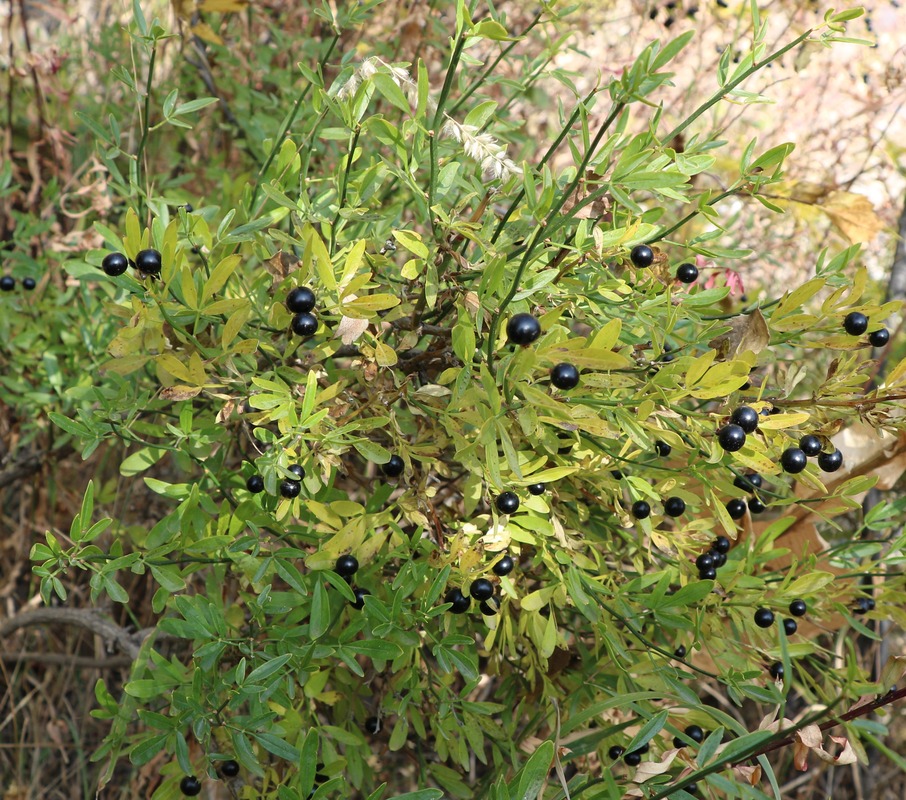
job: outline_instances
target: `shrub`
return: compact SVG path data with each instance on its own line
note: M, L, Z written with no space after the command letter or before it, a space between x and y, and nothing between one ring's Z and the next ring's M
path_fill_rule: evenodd
M301 89L293 104L239 121L255 174L239 171L204 189L219 202L186 208L188 186L162 176L161 155L216 97L181 100L178 91L157 85L156 64L170 34L136 5L129 35L146 69L136 153L129 152L119 119L87 118L123 221L94 226L106 245L65 263L92 325L93 353L105 352L100 380L72 382L52 420L87 456L100 447L127 447L118 472L162 512L149 529L94 516L97 493L109 502L114 489L90 485L67 538L51 533L32 552L44 602L67 597L62 577L72 568L89 572L92 599L132 604L123 576L149 575L155 620L122 691L98 681L96 717L109 720L104 781L122 756L139 766L168 754L159 798L233 760L258 797L325 797L353 790L370 799L418 788L413 797L674 797L761 797L778 783L766 753L793 742L798 765L809 751L841 764L863 755L868 730L847 726L842 755L826 752L818 725L853 719L901 697L896 659L882 674L867 674L854 645L835 653L822 632L831 628L877 638L870 624L903 598L902 578L885 567L900 557L899 506L877 505L846 531L885 457L834 468L840 432L862 426L901 435L906 359L873 387L867 337L843 329L848 313L865 314L871 334L900 309L870 288L857 246L815 254L815 276L803 285L740 298L731 265L750 253L729 245L719 203L728 198L767 205L793 146L748 147L720 193L699 182L725 144L703 122L715 103L761 99L741 88L748 77L807 41L831 45L858 11L838 12L771 53L754 3L752 47L734 64L727 49L713 94L671 128L657 100L692 33L648 45L621 75L573 101L546 150L521 140L511 113L537 86L544 67L498 81L493 70L534 30L559 24L545 7L518 32L492 10L459 1L442 81L431 81L425 62L399 63L376 42L342 52L345 33L366 30L379 3L349 4L300 50ZM806 434L819 437L823 458L784 473L780 458ZM99 268L112 251L142 266L105 277ZM799 600L809 608L800 628L779 622ZM828 547L816 533L817 520L840 533ZM232 116L256 94L237 86ZM677 267L689 263L699 271L691 281L676 280ZM203 134L215 126L213 106L196 123Z

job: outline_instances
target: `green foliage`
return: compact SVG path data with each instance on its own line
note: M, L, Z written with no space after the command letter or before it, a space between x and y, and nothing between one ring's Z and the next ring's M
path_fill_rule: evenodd
M547 6L520 32L491 7L459 1L444 76L430 76L424 60L399 64L380 40L340 53L345 32L366 31L381 3L348 4L297 52L299 69L276 67L268 91L244 85L237 51L217 44L241 148L239 168L223 159L193 175L171 173L164 157L189 136L214 136L220 101L190 79L159 81L159 50L175 34L136 10L127 38L107 40L106 58L133 48L139 68L114 71L135 104L79 115L108 174L107 192L121 215L93 226L105 246L65 260L68 287L47 310L59 342L31 323L26 309L0 319L14 359L43 349L38 370L0 376L5 391L45 411L63 441L87 457L99 449L117 455L119 478L91 484L67 537L50 532L31 551L43 599L66 598L63 576L77 569L90 573L91 597L129 605L125 574L149 574L157 622L121 693L98 682L96 715L111 722L101 751L107 781L121 758L138 767L168 753L157 798L174 796L181 775L215 776L217 760L237 759L256 797L361 797L620 798L630 785L628 770L608 760L609 746L650 747L644 797L683 797L692 781L721 797L762 798L778 791L766 748L790 734L747 728L736 716L700 701L700 681L741 707L783 718L789 696L838 711L880 691L850 648L841 669L827 639L755 627L753 609L805 598L815 623L846 611L845 626L867 637L875 632L849 613L859 577L898 562L903 541L890 506L877 506L863 520L884 542L839 537L830 549L783 535L854 512L877 478L853 467L846 481L831 480L812 463L793 486L778 465L779 454L807 432L829 438L857 420L899 433L906 361L894 365L881 385L863 390L874 363L840 326L845 313L858 309L879 325L900 306L880 301L855 248L821 255L809 283L739 300L731 264L751 254L728 244L722 199L753 203L780 181L793 145L749 146L719 195L696 182L725 144L701 120L715 103L764 100L739 88L747 78L806 40L830 44L853 14L843 11L770 53L755 3L752 48L735 65L722 58L715 93L670 130L658 98L691 34L646 46L622 75L582 97L562 71L549 74L573 95L545 153L519 133L514 110L535 92L562 38L543 49L533 34L565 25ZM767 478L759 497L780 513L767 526L731 520L724 503L747 494L732 481L749 470ZM112 508L117 480L163 509L152 526L128 526L94 508ZM496 614L452 614L445 593L483 576L496 583ZM768 415L738 453L723 453L714 434L743 402ZM293 336L284 297L296 285L314 288L319 329L310 339ZM99 273L106 252L161 252L160 278ZM699 580L693 562L719 533L735 543L716 580ZM544 333L526 349L506 344L506 320L517 311L536 315ZM566 393L549 387L547 371L562 361L582 370L581 386ZM711 284L686 288L672 280L677 264L700 258ZM754 787L729 768L752 758L765 770L765 783ZM877 606L903 595L902 578L891 573L876 588ZM671 748L688 723L710 732L698 748ZM651 269L632 268L628 250L641 242L656 249ZM281 497L279 487L297 463L305 468L299 497ZM345 552L361 563L352 586L332 569ZM501 517L493 501L504 490L520 495L519 512ZM518 79L501 79L492 68L504 57L523 60ZM517 570L498 578L491 568L503 550L517 559ZM687 511L674 521L660 512L667 497L682 498ZM404 459L403 477L383 477L392 454ZM642 498L656 513L636 521L628 509ZM771 681L765 666L781 660L788 680ZM226 13L217 38L238 35ZM245 489L251 475L263 476L263 494ZM376 736L362 726L372 716L382 725ZM861 730L846 729L859 754ZM573 166L553 167L569 150ZM369 591L357 609L354 587Z

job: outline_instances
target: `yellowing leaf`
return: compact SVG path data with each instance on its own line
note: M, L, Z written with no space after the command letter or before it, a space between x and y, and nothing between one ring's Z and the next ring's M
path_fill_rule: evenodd
M204 41L214 44L222 45L223 41L213 30L210 25L204 22L199 22L193 25L192 25L190 29L193 34Z
M876 213L870 201L864 196L856 193L843 191L835 191L819 206L827 215L836 228L853 244L857 243L870 242L885 226Z
M150 360L150 356L142 355L134 355L121 358L115 358L102 365L101 370L107 372L113 372L120 375L127 375L141 368Z
M396 352L389 346L381 342L377 342L375 349L375 359L379 366L384 367L391 367L395 365L398 360Z
M231 255L220 261L213 270L204 287L203 294L203 300L206 301L209 299L223 287L233 272L238 266L241 260L241 256L237 255Z
M229 13L240 12L244 10L248 4L248 0L202 0L199 6L199 10L206 12L219 13Z
M348 302L344 301L341 305L341 309L345 316L356 318L368 318L374 316L379 311L391 308L399 304L400 298L390 294L376 294L356 298Z
M195 387L182 385L176 385L163 388L160 393L160 397L166 400L179 401L189 399L198 395L203 389L199 386Z
M810 418L810 414L803 412L796 412L792 413L783 413L759 418L758 428L765 430L778 430L796 426L804 423Z

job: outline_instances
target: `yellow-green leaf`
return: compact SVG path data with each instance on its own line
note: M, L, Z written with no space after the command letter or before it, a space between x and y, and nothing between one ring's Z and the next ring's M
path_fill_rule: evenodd
M237 254L226 257L221 260L213 270L210 276L205 283L203 293L203 302L209 300L216 292L220 291L241 261L241 256Z

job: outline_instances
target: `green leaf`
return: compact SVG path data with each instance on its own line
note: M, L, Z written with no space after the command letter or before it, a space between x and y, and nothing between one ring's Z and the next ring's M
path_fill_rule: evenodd
M510 790L510 800L537 800L541 789L546 780L554 758L554 743L548 739L540 745L532 755L509 786L516 788Z
M648 743L656 734L662 730L669 716L669 710L665 709L660 712L645 722L645 723L626 748L628 751L632 751Z
M253 738L272 754L291 762L297 763L300 757L299 750L290 745L283 739L273 734L265 733L256 733L252 733Z
M313 639L317 639L324 635L330 626L330 607L329 598L322 581L316 581L313 592L312 604L310 620L310 634Z
M248 684L253 684L265 680L283 667L293 657L289 654L285 654L274 658L255 668L246 677L243 683Z

